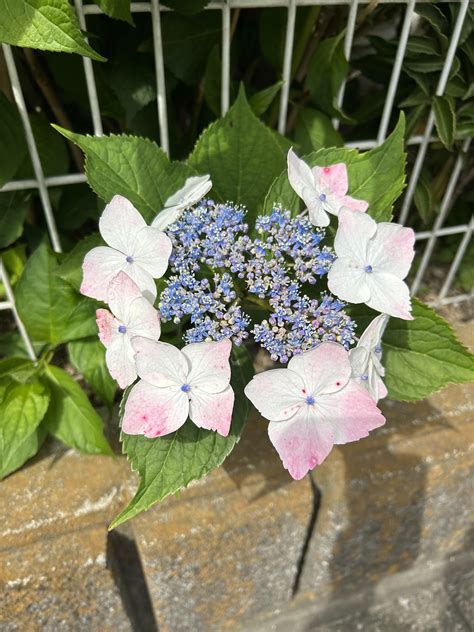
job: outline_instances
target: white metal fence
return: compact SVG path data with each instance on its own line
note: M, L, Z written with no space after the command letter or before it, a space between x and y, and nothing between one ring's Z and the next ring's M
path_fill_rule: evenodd
M349 5L345 42L345 56L350 59L354 33L359 5L373 4L373 0L223 0L210 2L205 9L222 11L221 114L225 114L229 108L230 76L231 9L273 8L278 7L287 8L287 18L278 127L279 132L285 134L286 128L296 14L297 6L324 6ZM426 243L418 270L411 288L412 294L418 291L425 275L438 238L456 234L463 235L444 282L433 305L437 306L464 301L472 297L468 294L449 295L453 281L469 244L474 227L474 220L465 225L443 227L451 207L454 191L463 167L463 154L469 150L470 138L464 142L452 170L439 212L431 230L417 233L417 241ZM13 55L10 46L2 44L14 98L20 114L35 175L34 179L12 181L2 186L1 192L30 189L38 189L52 246L57 253L62 251L49 194L49 187L86 182L84 173L45 177L29 119ZM405 12L393 68L376 139L370 139L346 144L359 149L369 149L382 143L386 137L415 10L415 0L378 0L379 4L399 5ZM152 22L157 95L157 115L162 149L169 155L169 142L164 63L160 12L169 10L156 0L148 2L131 2L132 13L149 13ZM405 223L411 209L415 189L429 145L433 141L434 113L431 109L423 135L414 136L407 140L407 144L418 146L416 158L404 196L399 221ZM437 84L436 95L443 95L456 51L470 0L456 0L459 9L443 67ZM103 131L92 60L84 57L83 62L94 134L100 136ZM14 296L5 268L0 257L0 279L3 283L7 300L0 303L0 310L11 310L30 358L35 359L34 349L16 310ZM82 0L74 0L81 28L87 32L86 16L103 13L96 4L83 5ZM345 83L338 94L339 105L343 104L345 88Z

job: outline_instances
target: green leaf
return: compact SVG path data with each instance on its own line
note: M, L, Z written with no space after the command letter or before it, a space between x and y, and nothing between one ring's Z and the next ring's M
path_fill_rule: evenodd
M125 21L132 25L133 25L133 21L130 9L130 0L95 0L105 14L112 18Z
M105 244L100 234L95 233L79 241L74 248L66 255L57 269L57 275L62 279L72 286L75 290L79 291L82 280L82 265L85 256L91 249Z
M4 477L20 467L24 462L35 454L41 443L37 434L37 429L46 413L50 399L49 390L43 385L38 382L26 384L13 383L5 390L0 406L0 478Z
M70 160L69 153L65 141L55 133L51 126L44 116L34 115L30 115L30 121L44 174L46 177L68 173ZM16 174L16 178L21 179L35 178L35 175L29 154L27 154L22 164Z
M203 75L208 55L215 45L220 42L222 26L220 15L215 11L206 11L198 15L186 16L173 12L162 13L163 55L165 66L179 79L185 83L191 85L198 83Z
M92 338L88 338L68 343L68 350L70 361L74 367L84 378L89 385L99 396L105 403L111 406L113 402L117 388L116 383L110 375L105 360L105 349L97 337Z
M347 75L348 69L348 64L345 58L344 51L344 36L345 32L343 29L338 36L323 40L317 47L311 59L308 69L306 81L306 86L310 93L314 104L322 111L329 116L341 116L341 112L337 104L337 97L341 85Z
M44 243L31 256L15 289L16 303L19 314L30 336L37 342L46 342L56 345L60 343L95 334L96 328L94 313L95 309L95 302L77 294L70 285L58 276L58 264L55 256Z
M103 433L103 427L102 420L92 406L85 393L74 379L61 368L51 365L46 367L45 376L51 391L51 403L45 418L48 429L54 436L70 447L85 453L111 455L112 451Z
M12 192L0 193L0 248L7 247L17 240L23 233L23 226L26 216L31 196L31 192L22 191Z
M335 130L331 120L323 113L310 108L304 108L298 115L295 130L295 138L301 148L302 152L307 153L318 150L322 148L335 147L341 147L344 143L340 134Z
M20 383L25 383L28 381L38 372L39 368L37 364L28 359L19 357L12 357L0 361L0 378L9 377L10 379Z
M126 60L112 66L107 73L107 81L117 97L126 114L127 126L131 122L136 114L150 103L156 101L156 81L155 72L149 56L145 54L135 53L132 59Z
M133 469L140 474L140 484L132 501L114 520L109 528L112 529L170 495L187 486L191 481L200 479L211 470L221 465L240 438L248 413L248 401L243 392L244 387L250 380L253 373L251 361L245 348L234 348L231 360L232 370L232 384L235 394L235 402L231 429L228 437L224 438L215 432L198 428L189 420L177 431L169 435L155 439L148 439L142 436L133 436L122 433L123 450L130 462ZM126 394L121 407L122 416Z
M368 213L378 221L390 221L393 203L402 192L405 181L405 163L406 155L403 148L404 134L404 116L401 112L397 126L383 144L365 153L359 153L355 150L343 148L322 149L302 157L311 166L326 166L339 162L345 162L348 168L349 190L349 195L369 202ZM281 203L284 208L291 210L294 215L298 214L302 207L302 202L291 187L285 170L272 184L266 196L264 204L264 213L269 215L275 203Z
M452 100L444 96L435 96L433 102L436 128L440 139L447 149L451 150L455 135L456 125L455 113L453 107Z
M100 61L105 61L104 57L95 52L86 41L80 29L75 12L67 0L0 0L0 14L3 18L0 22L0 41L17 46L58 52L75 53Z
M200 173L210 173L213 184L212 194L219 201L230 200L247 206L250 219L258 213L268 187L284 166L285 161L283 152L269 129L257 119L248 104L242 88L237 99L224 118L213 123L203 132L189 158L189 164Z
M187 177L195 175L195 171L185 164L178 162L170 162L163 150L155 143L147 139L128 135L114 135L98 137L79 135L53 125L59 132L79 146L87 156L85 165L88 182L97 195L108 203L115 194L121 194L130 200L149 223L163 207L165 200L183 185Z
M414 194L414 202L422 220L426 223L431 216L434 209L432 191L432 184L426 173L422 171L417 182Z
M450 325L433 310L416 299L412 299L414 321L408 321L391 318L383 336L383 361L386 371L384 380L389 392L389 397L396 400L407 401L420 400L452 383L462 383L474 380L474 357L457 339ZM364 330L376 313L364 306L356 306L351 309L351 314L359 325L358 334Z
M204 98L207 104L213 113L218 117L220 116L221 112L221 64L220 49L219 45L215 45L208 56L203 81Z
M55 217L57 221L58 228L62 231L73 231L82 226L87 220L91 219L97 225L98 220L104 205L90 188L87 183L79 183L65 186L62 189L57 209L55 211Z
M0 188L14 177L26 154L26 145L23 127L21 121L17 108L8 100L4 94L0 90L0 155L2 158L0 161Z
M281 89L284 82L280 81L275 84L264 89L252 95L249 100L249 105L256 116L260 116L265 113Z

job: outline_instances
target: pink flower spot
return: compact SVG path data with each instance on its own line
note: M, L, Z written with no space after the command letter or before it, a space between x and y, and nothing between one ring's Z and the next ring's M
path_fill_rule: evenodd
M323 169L324 173L329 173L330 171L330 167L326 167Z
M337 383L336 381L336 386L340 386L341 384L342 383L338 381Z
M316 466L317 462L317 460L314 456L312 457L311 457L309 461L310 467L312 467Z

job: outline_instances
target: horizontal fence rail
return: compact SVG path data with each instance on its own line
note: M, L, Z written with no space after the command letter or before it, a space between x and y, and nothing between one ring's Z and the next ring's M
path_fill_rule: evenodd
M222 11L221 70L221 114L229 110L231 38L231 9L287 8L287 16L278 125L278 131L285 135L286 129L297 8L313 6L348 6L348 13L344 47L345 57L350 60L358 9L362 5L374 4L372 0L248 0L211 1L204 9ZM462 302L472 298L472 294L449 295L454 279L471 240L474 229L474 220L467 224L444 228L444 223L451 209L454 190L460 177L464 162L463 156L470 148L470 138L463 143L462 152L457 157L433 229L416 233L416 241L426 243L411 289L412 295L418 291L426 274L437 240L446 236L463 235L440 291L431 305L439 306ZM38 190L52 247L57 252L61 252L61 245L51 204L49 188L86 182L86 176L82 173L45 177L28 114L12 51L9 45L2 45L14 99L20 113L35 178L8 182L0 190L4 192L31 189ZM386 138L411 28L415 14L416 0L378 0L378 4L398 5L405 8L398 46L376 139L347 142L345 146L366 150L380 145ZM131 12L150 14L152 25L157 95L157 119L162 149L169 155L169 142L164 57L160 13L171 10L154 0L148 2L131 2ZM439 140L433 135L434 113L431 108L423 135L413 135L406 143L417 147L417 154L404 197L399 221L404 224L409 217L415 190L430 143ZM436 91L437 96L443 95L456 51L470 0L459 0L450 3L460 6L451 37L443 68L440 74ZM92 59L82 57L91 117L92 131L98 136L104 134ZM3 284L7 300L0 302L0 310L11 310L30 359L36 359L34 348L16 309L14 296L5 267L0 257L0 280ZM83 4L82 0L73 0L81 29L87 33L86 16L104 14L97 4ZM338 95L338 105L342 107L346 87L344 81ZM432 0L418 0L417 4L428 3ZM337 130L339 121L333 122ZM437 0L443 3L450 0Z

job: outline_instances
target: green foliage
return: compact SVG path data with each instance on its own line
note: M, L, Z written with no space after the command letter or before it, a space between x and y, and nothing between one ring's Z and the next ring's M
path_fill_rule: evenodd
M249 104L254 114L258 117L265 113L270 106L281 89L283 82L279 80L279 82L252 95L249 100Z
M344 142L342 137L334 128L331 119L321 112L310 108L305 108L299 113L295 130L295 139L301 149L302 153L307 154L314 151L329 147L338 147L343 146Z
M72 286L78 292L82 281L82 264L85 256L88 251L95 247L105 245L105 243L97 232L78 242L72 250L66 255L57 269L57 275Z
M447 148L451 150L455 135L456 119L452 100L447 97L437 96L434 99L433 106L435 117L435 122L438 133L440 139Z
M342 83L346 77L348 70L348 64L344 55L344 30L335 37L326 39L318 45L311 59L306 80L306 85L311 95L315 105L328 116L344 116L340 110L337 103L337 97Z
M116 383L110 375L105 360L105 348L96 336L95 337L87 338L68 343L69 358L71 363L78 372L82 375L89 385L106 404L112 406L117 388Z
M16 108L0 90L0 157L6 157L0 160L0 187L13 178L20 166L26 153L26 145L23 128L21 122L20 117Z
M346 148L322 149L303 157L310 166L326 166L339 162L347 163L349 182L349 194L358 199L369 201L368 213L378 221L390 221L393 204L403 189L405 181L404 118L401 113L397 126L383 144L365 153L359 153L355 150ZM273 183L265 198L264 211L266 215L270 213L275 202L281 202L284 208L291 210L295 215L301 210L302 202L291 187L285 170Z
M110 17L127 22L133 25L133 21L132 16L130 10L130 0L95 0L100 7L104 13Z
M44 175L47 177L57 175L61 175L67 173L69 169L69 154L64 139L54 132L45 117L37 115L30 115L30 122L37 147ZM34 178L35 176L33 168L29 154L26 154L22 163L15 175L18 178L24 179Z
M77 294L70 285L58 276L58 264L55 256L46 245L40 245L28 261L15 290L17 309L30 335L35 341L54 345L97 333L94 318L94 302Z
M223 437L215 432L198 428L189 420L177 431L169 435L155 439L148 439L143 436L133 436L122 433L123 450L130 461L132 468L140 474L140 484L134 497L127 507L115 518L109 528L112 529L170 495L187 486L191 481L200 479L211 470L219 466L232 450L240 438L248 413L248 401L242 391L253 375L251 362L244 348L238 348L233 351L231 362L232 368L232 378L231 383L235 393L235 402L231 429L228 437ZM123 415L124 401L121 414Z
M61 368L51 365L46 367L44 379L51 392L51 402L45 417L45 422L50 433L70 447L85 453L96 454L112 454L112 451L103 433L103 427L102 420L92 406L86 395L77 382Z
M44 433L39 433L38 428L47 410L50 397L48 387L38 382L27 383L23 384L13 381L5 388L0 405L0 478L4 477L20 467L27 460L36 453L44 437Z
M269 186L273 180L284 167L285 159L283 152L268 128L259 121L249 106L242 88L238 97L224 118L212 123L203 133L197 142L194 150L189 158L189 163L198 173L210 173L213 184L212 194L216 200L223 201L227 200L246 205L248 209L248 216L250 220L258 214Z
M60 52L75 53L100 61L106 60L90 47L80 29L75 12L67 0L0 0L0 14L3 18L0 23L0 41L17 46Z
M31 196L29 192L21 191L15 192L0 193L0 248L6 247L12 244L20 237L23 232L23 227Z
M451 383L462 383L474 380L474 356L459 342L449 324L432 309L413 298L413 321L408 321L391 318L383 336L383 361L386 371L385 382L389 392L389 397L396 400L413 401L422 399ZM363 305L351 308L351 313L358 324L361 333L369 323L377 314Z
M151 221L162 208L165 201L169 196L183 185L186 178L196 173L191 167L179 162L170 162L163 150L155 143L147 139L127 135L94 137L75 134L54 125L58 131L78 145L86 155L86 173L89 184L99 197L108 203L115 194L120 194L128 198L142 214L147 221Z

